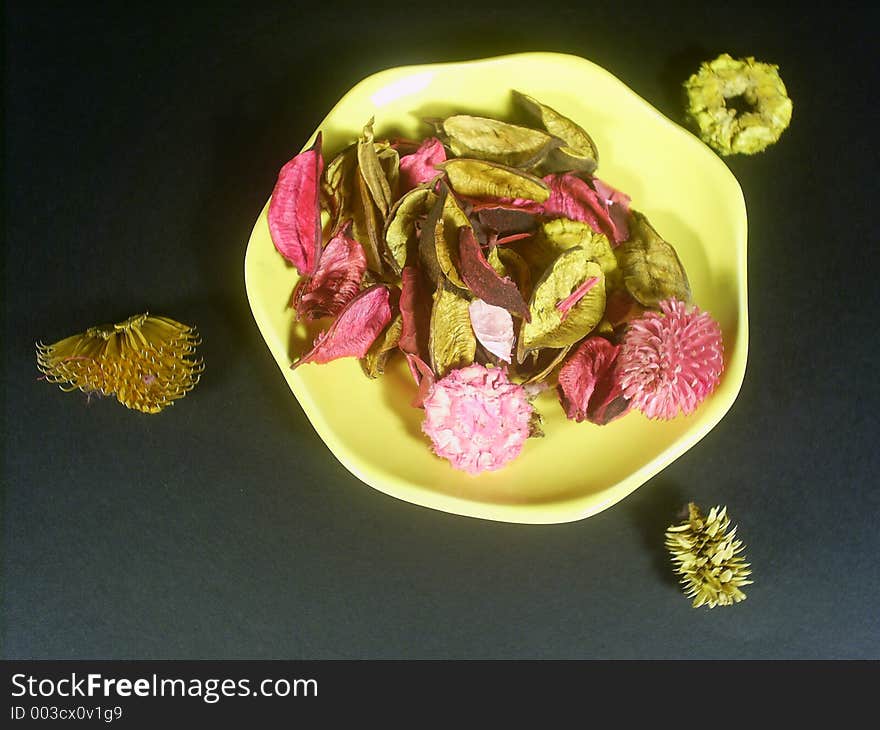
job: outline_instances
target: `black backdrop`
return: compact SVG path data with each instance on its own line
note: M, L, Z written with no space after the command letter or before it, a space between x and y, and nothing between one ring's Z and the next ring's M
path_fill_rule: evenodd
M86 3L7 3L5 22L5 272L4 657L13 658L878 657L878 541L877 226L876 12L835 5L833 12L695 3L511 3L298 6L290 3L94 7ZM624 501L589 520L554 526L509 525L464 518L409 505L364 486L337 464L307 422L258 333L244 296L243 253L250 231L278 172L341 94L370 72L408 63L467 59L525 50L554 50L582 55L604 66L671 118L680 119L679 83L702 60L723 51L778 62L795 104L794 121L780 143L761 155L727 161L743 187L749 212L750 357L745 382L732 411L701 443ZM32 345L148 309L199 324L208 370L194 394L159 417L140 416L108 401L89 404L37 380ZM663 529L689 498L730 505L757 577L746 602L728 609L692 610L677 590L662 547Z

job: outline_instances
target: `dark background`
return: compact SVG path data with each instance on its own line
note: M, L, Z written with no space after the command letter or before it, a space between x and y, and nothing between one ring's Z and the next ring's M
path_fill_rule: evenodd
M310 4L102 7L81 3L7 3L5 20L4 597L5 658L323 658L880 657L878 614L878 296L876 51L877 12L841 5L814 11L696 3L421 3L389 6ZM586 521L552 526L511 525L469 519L413 506L366 487L343 469L317 437L281 376L250 315L243 282L244 246L278 172L344 91L374 71L403 64L476 58L530 49L580 54L605 67L672 119L681 120L678 85L700 62L723 51L778 63L795 105L792 127L762 155L727 160L744 189L749 215L750 355L743 391L727 416L702 442L618 505ZM110 401L88 403L37 380L33 342L50 341L148 309L200 326L207 371L195 393L158 417L141 416ZM730 506L757 578L746 602L728 609L693 610L678 591L662 545L664 530L687 499Z

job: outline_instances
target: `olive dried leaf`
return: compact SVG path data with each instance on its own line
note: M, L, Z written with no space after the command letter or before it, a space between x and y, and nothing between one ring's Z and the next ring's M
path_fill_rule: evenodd
M339 224L343 218L343 213L350 195L350 189L353 173L357 164L357 144L352 144L334 157L327 165L325 169L322 184L322 192L331 216L334 226Z
M370 119L357 143L357 154L359 168L373 201L380 212L384 220L393 204L392 190L376 150L374 139L373 126L374 120ZM398 153L389 147L396 157Z
M442 378L453 368L465 367L473 362L476 351L476 339L471 325L468 301L444 284L435 291L430 323L429 344L430 358L433 371L438 378Z
M659 302L668 298L674 298L687 302L691 302L691 291L687 276L674 248L659 235L643 215L633 209L630 224L631 238L615 250L625 286L635 300L645 307L656 307Z
M528 264L524 258L514 250L506 248L496 248L498 256L503 265L505 270L511 277L516 284L521 296L527 300L531 297L532 281L531 272Z
M542 161L553 148L559 146L560 142L551 135L539 130L521 126L489 118L467 115L454 115L444 120L440 125L444 138L453 154L459 157L470 157L502 163L514 167L533 167Z
M605 307L605 289L604 276L599 265L588 258L586 251L579 246L560 253L534 288L530 303L531 321L523 323L520 336L522 352L547 347L560 348L573 344L588 334L601 321ZM593 277L597 280L580 299L564 312L557 307Z
M527 173L498 163L467 158L455 158L438 165L447 175L453 189L460 195L481 198L520 199L542 203L550 197L550 189L543 180Z
M577 246L584 248L589 258L599 263L606 278L606 289L617 287L621 282L621 276L618 266L618 262L607 236L596 232L587 223L563 218L559 218L544 222L540 227L539 232L542 241L550 244L548 250L558 253L564 250Z
M546 380L565 358L572 347L569 345L558 350L543 367L524 381L525 384L541 383ZM552 352L549 348L546 352Z
M459 258L459 230L468 230L473 234L469 219L452 194L447 194L444 199L441 214L435 225L434 238L437 260L441 271L452 284L461 289L467 288L459 272L460 263Z
M384 269L381 254L381 229L378 219L378 215L366 182L360 170L356 169L354 173L354 184L352 188L350 202L350 209L343 212L352 218L354 238L360 242L364 249L369 269L381 275Z
M372 344L366 354L361 360L361 366L368 378L376 378L384 373L386 363L398 345L402 329L402 317L399 313Z
M408 253L414 249L418 242L418 235L417 222L426 216L438 198L427 186L420 186L409 191L395 203L389 214L384 231L384 236L388 252L398 272L407 264Z
M560 139L564 143L553 151L550 161L557 170L578 170L591 174L598 166L598 151L594 142L587 132L572 120L558 112L554 109L523 93L514 90L514 97L525 110L529 114L540 123L549 134Z

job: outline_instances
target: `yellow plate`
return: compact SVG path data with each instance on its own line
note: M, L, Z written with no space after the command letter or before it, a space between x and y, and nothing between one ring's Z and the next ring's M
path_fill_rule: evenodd
M726 369L718 389L692 416L655 423L634 412L605 427L567 421L552 391L536 402L545 419L545 439L529 439L520 457L502 470L471 478L433 455L420 427L422 412L409 405L415 389L400 357L381 379L368 381L354 358L289 370L293 354L303 353L305 332L294 322L287 304L296 281L296 271L287 266L271 242L264 207L251 236L245 260L246 291L257 323L287 382L321 438L340 462L360 480L385 493L416 504L473 517L521 523L559 523L588 517L619 501L699 441L726 414L741 387L747 358L746 211L741 188L724 163L695 137L670 121L609 73L581 57L548 53L527 53L470 62L403 67L380 72L360 82L340 100L321 123L326 160L357 137L364 123L375 114L377 137L395 135L423 138L428 132L419 120L461 111L506 118L512 110L511 88L528 93L580 123L594 138L600 153L599 177L632 196L633 203L675 247L687 270L696 303L720 321L724 336Z

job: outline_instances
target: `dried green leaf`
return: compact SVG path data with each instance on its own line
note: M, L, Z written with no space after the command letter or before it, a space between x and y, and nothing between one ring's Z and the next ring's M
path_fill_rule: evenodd
M555 256L560 252L576 246L580 246L585 249L589 258L599 264L606 278L606 289L612 289L622 284L622 276L618 267L618 262L608 238L603 234L595 232L589 224L564 218L557 218L541 224L538 235L549 244Z
M528 384L535 383L539 383L545 381L562 362L568 354L572 346L569 345L557 350L543 367L535 373L527 378L524 382ZM553 352L551 349L547 352Z
M524 258L514 250L504 247L496 247L495 250L500 260L504 267L505 275L509 275L512 278L524 299L529 300L532 290L532 281L531 272L528 264Z
M350 190L354 172L357 162L357 144L352 144L337 155L326 166L322 183L322 193L331 215L332 224L330 229L336 229L343 217L343 211L350 207L347 203L350 196Z
M482 198L521 199L543 202L549 198L550 190L546 183L539 178L511 167L492 162L466 158L455 158L436 166L446 172L452 187L459 195Z
M441 134L454 155L461 157L469 157L497 162L516 167L533 167L542 161L552 149L561 143L552 136L542 131L503 122L495 119L466 115L454 115L441 122Z
M375 378L384 373L386 363L397 347L402 331L402 316L398 313L386 328L373 343L367 353L360 361L365 374L370 378Z
M398 151L386 141L375 142L375 148L379 162L383 170L391 192L391 201L398 200L398 195L400 175L400 157Z
M429 347L432 369L438 378L444 377L450 369L467 366L473 362L476 351L476 339L471 325L468 300L458 294L445 284L438 287L435 293L430 323Z
M428 186L419 186L405 194L394 206L389 213L384 232L384 236L390 261L398 272L407 264L408 252L414 251L418 243L418 232L417 221L427 215L438 198Z
M372 117L365 127L357 145L357 155L359 168L373 201L384 220L392 206L393 200L391 188L382 165L378 157L374 141L373 126L374 121Z
M588 253L581 247L574 247L560 254L535 286L530 302L531 322L524 322L520 336L522 352L547 347L560 348L573 344L587 335L601 321L605 307L605 290L604 275L599 265L588 257ZM567 299L590 279L596 279L595 284L574 304L566 311L560 311L557 305Z
M419 236L418 256L420 267L430 282L434 285L438 285L443 278L443 274L438 259L435 241L436 231L444 210L445 200L448 194L448 189L443 185L421 228Z
M358 168L354 172L354 183L351 190L350 209L344 210L343 214L352 219L352 231L355 239L363 246L369 269L381 275L384 269L381 254L382 247L381 228L378 219L378 214L365 180Z
M436 256L441 270L448 280L458 288L463 289L467 288L459 272L460 267L459 246L459 232L461 228L471 229L470 220L458 203L453 195L447 194L443 202L442 213L435 224L434 239L436 250Z
M673 247L661 237L649 223L644 215L633 210L630 225L630 239L619 246L615 251L626 288L639 303L647 307L656 307L659 302L665 299L673 298L687 302L691 302L691 292L686 273Z
M561 140L563 144L552 150L552 154L545 165L548 171L568 171L575 170L591 173L598 167L598 151L592 139L584 129L567 117L527 95L520 92L514 91L515 98L526 111L540 123L549 134Z

